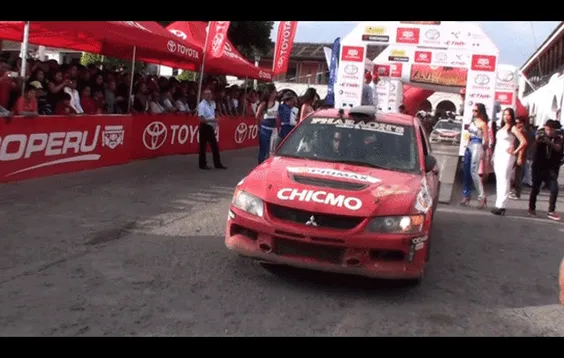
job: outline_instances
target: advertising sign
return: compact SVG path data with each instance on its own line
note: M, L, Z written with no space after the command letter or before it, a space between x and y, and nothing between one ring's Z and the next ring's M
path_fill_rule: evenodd
M448 66L437 67L424 64L413 64L411 68L410 81L414 83L431 84L452 87L462 87L466 86L468 70L463 68L446 67Z
M337 84L335 88L335 108L349 108L361 105L362 97L362 93L364 82L364 65L366 50L366 45L360 46L351 46L343 44L341 49L340 58L338 69L338 73Z
M468 73L466 89L466 93L463 118L463 133L461 143L459 149L459 155L463 155L467 144L466 128L471 122L473 118L473 109L475 104L480 103L484 104L489 117L493 119L494 113L494 109L496 90L496 84L497 78L496 74L498 57L494 55L484 54L472 54L471 63Z
M499 103L502 111L509 107L516 111L517 100L518 80L518 68L514 66L502 64L498 64L497 69L497 77L496 86L495 101Z

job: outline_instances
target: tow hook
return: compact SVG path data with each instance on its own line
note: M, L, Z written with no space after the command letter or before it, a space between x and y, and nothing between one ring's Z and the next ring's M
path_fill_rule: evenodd
M410 264L412 262L414 258L415 252L423 248L424 247L424 243L427 239L427 235L422 237L414 238L411 241L410 248L409 252L407 256L407 260Z

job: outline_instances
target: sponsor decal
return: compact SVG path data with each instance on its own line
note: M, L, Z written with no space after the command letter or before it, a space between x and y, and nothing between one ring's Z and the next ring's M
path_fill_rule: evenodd
M344 68L344 72L349 75L353 75L357 74L359 70L357 65L352 64L346 64Z
M475 71L495 72L496 68L496 56L484 55L473 55L471 62L471 69Z
M388 65L376 65L376 69L379 77L389 77L390 75L390 66Z
M373 191L372 193L374 197L379 198L395 195L400 195L407 194L411 192L408 188L402 186L396 185L387 185L385 186L380 186Z
M381 182L381 179L376 178L368 175L359 174L351 172L340 171L338 170L318 168L302 167L287 167L288 172L295 174L309 174L323 176L328 177L348 179L366 183L375 184Z
M362 41L375 42L385 43L389 42L389 35L386 34L386 28L384 27L377 27L367 26L362 36Z
M395 78L401 78L402 74L403 64L401 63L394 63L390 65L390 77ZM394 86L392 82L390 89L390 91L394 91L395 89L395 84ZM392 87L393 85L393 89Z
M420 35L420 29L418 28L398 27L396 33L396 42L398 43L413 44L417 44L419 43Z
M246 140L252 140L257 138L258 132L258 126L256 125L247 125L246 123L242 122L237 126L235 131L234 134L234 139L237 144L241 144L242 143Z
M356 62L363 62L364 60L364 48L359 46L343 46L341 57L342 62L343 61Z
M364 33L366 34L373 35L383 35L386 33L386 29L385 27L381 27L367 26L365 29Z
M496 92L495 95L495 101L499 102L500 105L512 105L513 103L513 93L511 92Z
M416 251L423 249L425 245L425 243L428 239L428 237L426 236L422 236L424 237L413 238L411 242L411 244L414 248L415 252Z
M341 208L344 207L352 211L357 211L362 207L363 203L359 198L346 196L342 194L338 195L325 191L308 190L306 189L302 190L289 188L283 188L278 191L277 196L278 200L291 201L312 202Z
M431 84L444 86L459 87L464 87L466 86L468 70L463 68L459 68L444 66L433 66L421 64L412 64L410 80L417 83Z
M145 147L150 150L156 150L162 147L167 142L172 145L190 143L199 142L199 126L195 125L170 125L167 127L163 122L155 121L147 125L143 133L142 140ZM219 132L216 128L216 138L219 143ZM237 129L234 134L237 138Z
M440 32L436 29L430 29L425 32L425 38L432 41L437 40L440 38Z
M424 177L421 182L421 187L419 192L417 195L415 203L415 209L420 212L427 213L431 208L433 204L433 201L431 197L430 192L426 178Z
M380 122L372 122L356 121L348 119L320 118L313 118L311 124L319 124L334 125L339 128L343 128L356 129L379 132L403 136L405 129L403 126L399 126Z
M94 153L99 144L103 147L107 147L113 150L124 143L124 129L122 125L107 125L102 128L99 124L93 133L86 131L75 131L26 134L10 134L0 138L0 162L14 161L29 158L33 156L42 156L46 158L46 161L40 164L18 170L6 175L7 177L24 172L44 167L67 163L93 161L98 161L103 155ZM66 155L68 157L53 159L62 155Z
M414 60L414 62L418 63L422 63L429 64L432 62L432 52L430 51L415 51Z
M473 93L468 97L477 100L483 100L490 99L492 96L488 94L480 93Z

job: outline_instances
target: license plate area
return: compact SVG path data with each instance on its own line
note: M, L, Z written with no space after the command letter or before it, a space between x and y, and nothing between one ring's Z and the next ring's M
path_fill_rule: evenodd
M340 264L342 261L344 256L345 250L342 248L324 245L311 244L277 237L274 240L274 253L280 256L309 258L324 262L335 264Z

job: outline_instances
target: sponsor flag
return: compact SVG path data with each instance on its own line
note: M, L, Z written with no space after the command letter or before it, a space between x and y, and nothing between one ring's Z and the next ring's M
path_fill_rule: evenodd
M208 43L206 51L210 56L214 58L218 58L222 56L224 52L224 49L227 38L227 33L230 25L230 21L210 21L208 28Z
M333 106L335 97L334 88L336 80L338 67L338 62L340 50L340 38L336 38L333 44L331 55L331 60L329 70L328 88L327 93L326 100L326 104Z
M277 39L274 54L273 71L274 75L285 73L287 70L297 28L298 21L281 21L279 25Z

